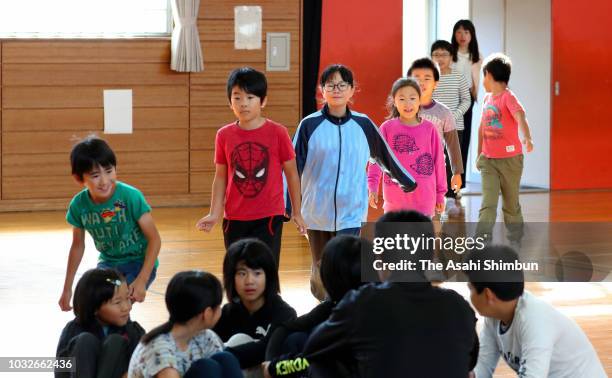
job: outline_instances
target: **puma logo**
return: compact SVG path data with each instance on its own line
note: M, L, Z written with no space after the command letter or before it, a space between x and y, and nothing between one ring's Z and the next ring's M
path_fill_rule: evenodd
M264 337L266 336L270 328L271 324L269 324L265 330L262 326L257 326L256 331L255 329L255 334L260 334Z

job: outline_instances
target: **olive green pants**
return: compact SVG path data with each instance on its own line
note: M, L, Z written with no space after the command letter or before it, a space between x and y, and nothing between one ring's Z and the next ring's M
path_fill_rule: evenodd
M482 235L491 233L496 220L499 197L501 191L503 219L508 230L508 240L515 241L522 239L523 229L523 218L521 208L519 201L519 190L524 158L522 154L507 158L488 158L481 154L477 160L476 165L481 174L482 180L482 202L479 214L477 230L477 234Z

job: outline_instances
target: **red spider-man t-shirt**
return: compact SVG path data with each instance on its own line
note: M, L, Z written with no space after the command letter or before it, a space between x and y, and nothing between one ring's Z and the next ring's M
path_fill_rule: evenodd
M294 149L286 127L267 119L262 126L253 130L243 130L234 122L223 127L216 133L215 150L215 163L227 165L228 176L225 197L225 218L232 220L253 220L278 215L285 214L284 206L282 168L283 163L295 158Z

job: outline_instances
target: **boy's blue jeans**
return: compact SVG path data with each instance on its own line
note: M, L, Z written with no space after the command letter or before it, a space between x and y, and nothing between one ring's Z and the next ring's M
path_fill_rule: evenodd
M113 265L107 262L98 262L97 268L108 269L115 269L122 273L125 276L127 284L130 285L136 278L140 272L142 267L143 261L133 261L126 263L117 265ZM148 289L151 284L154 280L156 276L156 272L157 268L154 267L148 280L146 284L146 289Z

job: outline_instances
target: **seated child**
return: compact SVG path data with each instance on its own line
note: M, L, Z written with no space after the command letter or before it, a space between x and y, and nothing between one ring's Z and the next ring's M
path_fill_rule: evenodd
M56 353L57 357L74 357L76 370L71 373L56 373L55 377L120 377L127 372L130 358L140 339L145 332L139 324L131 320L129 316L132 304L128 296L128 287L124 276L116 270L110 269L93 269L84 273L78 282L75 290L74 307L75 319L67 323L61 334Z
M465 378L473 367L477 348L477 337L475 333L476 318L468 303L454 291L432 286L416 263L416 271L392 271L382 284L369 284L348 292L333 310L330 317L314 330L309 337L304 348L304 355L308 356L311 376L346 376L395 378L408 376L423 377ZM384 230L385 223L392 222L411 223L402 227L407 237L428 238L434 235L433 224L427 216L414 211L387 212L378 221L376 227L376 237L392 237L397 235L397 226L392 233ZM421 248L413 254L402 252L400 257L413 262L431 257L431 249ZM399 256L398 250L388 250L381 254L383 261ZM338 367L339 360L347 371L340 373Z
M501 355L512 369L521 377L539 377L543 378L578 377L602 378L607 376L597 355L588 338L576 323L547 303L524 289L524 276L522 271L505 271L482 270L468 272L469 286L473 306L485 319L483 328L480 334L480 349L473 377L481 378L492 377ZM477 263L484 259L505 262L513 262L520 259L511 247L490 245L481 250L476 251L469 256L469 261Z
M280 288L277 267L271 252L267 245L256 239L244 239L231 244L223 261L223 279L228 303L223 306L221 318L213 329L228 346L228 351L232 352L238 359L243 370L258 365L264 361L267 342L270 335L279 324L296 317L296 311L279 296Z
M62 311L69 311L74 278L83 256L85 247L85 231L90 233L99 252L98 268L114 268L124 275L128 285L130 298L139 302L144 302L147 288L154 280L161 241L151 214L151 208L139 190L122 182L117 181L115 154L105 141L96 137L88 137L74 146L70 156L73 176L76 181L85 188L75 196L70 203L66 218L73 227L72 243L69 254L64 285L59 304Z
M329 318L335 305L342 299L347 292L358 288L363 284L361 278L361 252L363 243L368 243L365 239L350 235L340 235L328 241L323 251L320 270L322 283L329 296L326 300L313 309L309 313L284 323L275 330L268 344L266 353L268 374L273 377L303 376L308 374L308 356L303 355L303 348L306 340L314 328Z
M165 302L170 316L168 321L146 334L136 348L129 365L129 378L170 377L178 377L193 378L197 377L228 378L242 377L238 362L232 354L223 351L223 344L219 338L211 329L219 319L221 313L222 287L218 279L210 273L201 271L184 271L176 274L169 282L165 296Z

